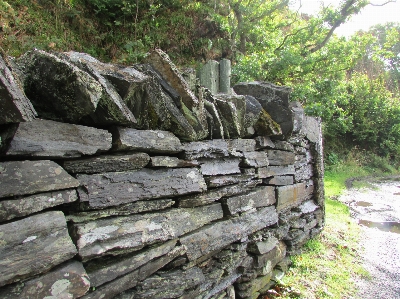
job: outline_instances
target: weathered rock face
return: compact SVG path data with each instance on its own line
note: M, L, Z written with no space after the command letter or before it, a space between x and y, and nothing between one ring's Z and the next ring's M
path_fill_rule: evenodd
M62 123L49 120L37 120L29 122L20 123L15 133L5 154L8 156L28 156L52 158L62 158L79 157L82 155L91 155L109 150L111 146L112 137L110 133L104 130L83 126Z
M264 83L248 84L248 94L236 95L231 92L226 71L219 78L219 91L226 90L226 94L214 94L197 83L192 71L185 71L191 82L189 86L164 52L156 50L148 58L149 63L127 67L103 63L84 53L50 53L34 50L14 62L11 58L0 73L0 96L6 95L4 122L0 121L1 152L0 173L0 298L116 298L120 299L145 298L215 299L256 298L265 294L282 276L290 261L289 256L299 251L305 242L320 232L324 225L323 164L321 125L319 120L305 116L299 103L288 103L289 89ZM17 78L22 79L28 98L24 96ZM39 120L30 108L30 100L39 113ZM266 109L268 105L277 107L274 113ZM290 118L280 121L279 117L288 118L286 107L290 110Z
M1 237L0 260L0 286L2 286L29 277L39 274L73 257L76 253L76 249L69 236L67 230L66 222L62 212L50 212L33 216L15 222L4 224L0 226Z
M0 124L12 123L16 123L20 122L33 120L36 116L36 112L31 103L27 98L23 90L23 87L14 73L13 75L12 69L9 63L7 63L7 57L5 61L0 53L0 98L1 102L0 111Z

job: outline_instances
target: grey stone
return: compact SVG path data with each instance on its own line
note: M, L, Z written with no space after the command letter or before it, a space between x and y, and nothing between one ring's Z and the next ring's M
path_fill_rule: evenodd
M201 192L206 190L206 185L204 180L197 168L181 168L177 169L160 169L156 170L144 169L136 171L126 172L107 173L90 175L81 174L77 176L79 182L83 185L85 189L79 189L80 201L88 206L88 208L104 208L128 203L145 199L152 199Z
M303 127L303 124L305 116L304 110L300 102L294 101L296 102L290 102L289 104L289 108L292 110L293 114L293 133L295 134L300 133Z
M278 140L274 142L275 146L274 149L279 150L294 152L295 150L293 144L290 143L286 141L284 141Z
M201 194L191 195L179 198L179 207L193 207L208 204L218 200L223 197L227 197L246 193L249 190L255 187L259 182L254 180L249 181L241 182L237 184L227 186L213 189Z
M279 241L279 243L271 250L266 253L261 255L257 255L255 258L255 266L259 268L264 267L269 261L271 264L271 268L274 268L286 255L286 246L284 242L283 241Z
M4 200L0 201L0 222L29 215L43 210L49 208L63 204L74 202L78 199L77 194L75 189L64 190L42 193L16 199Z
M86 295L81 299L104 299L119 298L119 294L125 291L135 287L140 281L144 280L158 270L173 260L177 257L182 255L185 253L185 249L181 246L174 249L161 257L151 261L135 270L123 276L103 285L99 287L93 292Z
M219 63L219 92L224 93L231 93L230 81L231 77L231 61L228 59L221 59Z
M152 153L165 153L172 154L180 152L182 150L182 146L180 141L175 135L170 132L166 131L154 130L138 130L130 128L116 127L113 133L113 150L118 151L140 151Z
M301 218L295 218L297 219L293 219L289 221L289 226L290 224L291 229L299 229L304 228L305 224L306 226L307 221L305 219Z
M294 183L294 179L293 176L289 175L287 176L276 176L269 178L267 178L263 179L263 183L269 185L274 185L278 186L291 185Z
M187 247L187 255L190 261L195 260L214 251L222 248L256 231L268 226L275 224L278 220L278 216L274 207L267 207L252 213L247 213L239 217L223 221L208 225L194 232L180 238L181 244Z
M276 202L275 195L275 188L268 186L262 186L256 188L247 194L230 197L223 200L223 203L229 215L233 215L240 212L245 212L252 209L272 205Z
M62 123L49 120L40 120L38 119L33 121L20 123L5 154L8 156L28 156L39 157L62 158L79 157L82 155L91 155L109 150L111 146L112 137L110 133L104 130L84 126Z
M140 169L144 167L148 164L150 160L150 156L145 153L130 153L132 154L118 155L104 155L96 157L93 157L76 160L72 160L64 161L63 168L70 173L86 173L90 174L104 172L119 172Z
M32 216L18 221L0 225L0 286L2 286L45 272L55 266L72 258L76 253L76 249L69 236L66 223L65 218L62 212L49 212Z
M209 132L209 138L212 139L217 139L224 138L225 135L224 130L224 126L223 126L221 118L215 104L211 101L204 99L205 110L206 109L208 113L208 119L207 117Z
M253 139L256 141L256 148L257 150L267 148L275 148L275 144L274 143L270 138L271 137L265 136L258 136Z
M195 167L200 165L200 163L196 161L182 160L176 157L164 156L154 156L156 157L151 157L151 166L154 167L165 167L172 168L191 167Z
M18 59L19 65L24 65L23 71L25 75L24 80L25 92L32 102L40 117L55 120L61 120L74 123L96 124L135 125L136 119L112 85L94 68L87 64L83 64L76 60L71 59L65 54L54 55L40 50L33 50Z
M253 127L257 122L259 119L263 108L262 107L260 103L253 97L249 95L245 95L246 107L245 114L244 127L247 128Z
M257 168L261 167L265 167L269 165L269 162L268 157L266 152L244 152L243 155L242 166L247 167L253 167Z
M254 254L261 255L265 254L269 252L276 247L279 241L278 239L272 236L265 241L257 242L249 245L247 249L247 251Z
M209 60L201 69L199 72L200 84L210 90L212 94L216 95L219 91L220 83L220 75L219 64L217 61L213 60Z
M204 299L213 298L226 298L225 295L226 294L224 291L222 297L215 297L213 296L232 286L235 281L239 278L240 278L241 274L237 273L234 273L229 276L225 278L221 281L205 294L201 297ZM229 297L227 298L231 298L233 297Z
M255 151L256 142L252 139L232 139L234 140L229 140L229 144L232 152L236 152L237 151L242 153L247 152L251 152Z
M0 98L1 102L0 111L0 124L24 122L33 120L37 116L36 112L28 98L25 95L22 84L19 80L17 75L13 72L13 68L8 61L8 59L0 54Z
M307 199L312 196L313 190L313 186L309 186L305 183L300 183L292 185L284 186L280 186L276 188L277 192L277 211L281 211L299 204Z
M224 129L225 138L229 138L231 139L244 137L245 133L245 124L246 104L246 100L244 96L219 94L214 96L215 100L214 104L215 104L218 110Z
M208 175L212 176L221 175L234 174L239 173L241 172L239 168L240 159L238 158L222 158L217 160L215 159L199 159L198 161L200 164L201 169L200 170L203 175Z
M31 298L29 299L54 298L78 298L86 294L90 286L90 282L83 266L80 262L72 260L52 269L52 270L45 274L36 278L20 283L13 284L0 289L0 297L4 299Z
M312 220L305 225L303 229L305 230L303 231L309 231L313 228L317 226L318 222L316 219L314 219Z
M66 216L67 220L75 223L79 223L86 222L102 218L117 216L126 216L139 213L152 211L165 209L170 207L174 205L175 201L171 199L159 199L155 200L138 201L126 204L113 208L97 210L82 212L70 212L68 216Z
M270 275L262 276L258 277L247 283L243 283L238 285L239 290L237 294L239 298L258 298L260 294L260 293L257 292L262 289L270 282L272 275L272 273L268 274Z
M295 210L302 213L302 214L306 214L311 213L315 211L319 208L314 202L313 200L310 200L303 203L297 207L296 208Z
M282 129L279 123L277 123L265 109L262 109L258 120L254 126L255 131L257 135L268 136L281 136L282 134Z
M85 266L87 272L90 280L90 287L97 287L103 284L125 275L142 266L150 261L166 254L174 249L177 242L177 240L171 240L159 246L151 248L140 253L131 254L120 257L106 257L102 259L98 259L88 262Z
M300 182L303 181L308 180L313 177L314 174L313 169L313 165L311 164L306 164L301 167L296 169L296 172L294 178L296 182Z
M237 94L246 95L250 95L256 98L267 112L271 115L272 119L279 124L282 130L282 134L285 136L291 135L294 127L293 120L293 113L289 107L289 97L291 90L289 87L279 86L265 82L250 82L248 83L239 83L233 87Z
M259 178L266 178L274 176L287 175L294 175L295 173L295 169L294 165L279 166L275 166L271 165L270 166L257 169L257 174Z
M229 157L231 149L230 150L229 144L227 140L219 139L210 140L193 142L183 144L183 155L184 159L193 160L201 158L214 158Z
M75 241L81 258L84 261L109 254L119 254L141 250L144 246L176 238L182 235L198 228L212 221L223 217L222 209L220 203L208 206L200 207L192 209L174 209L164 212L141 215L123 216L105 219L79 224L74 224L71 230L72 235Z
M0 162L0 179L2 187L0 189L0 198L5 197L33 194L41 192L72 188L79 186L79 182L74 178L68 174L57 164L51 161L45 160L39 161L18 161Z
M213 188L218 187L235 184L242 182L246 182L250 181L255 177L252 175L246 174L242 174L240 175L228 175L220 176L206 177L205 180L209 188Z
M279 166L286 165L290 165L295 163L295 154L291 152L276 150L266 150L268 157L269 161L269 165Z
M169 84L173 88L176 90L181 97L182 104L182 108L186 108L188 110L181 110L181 111L189 121L193 121L191 124L194 128L197 134L197 140L203 139L208 136L208 129L204 105L204 103L196 97L176 67L169 58L168 55L159 49L155 49L146 57L145 62L151 64Z
M303 129L302 131L306 136L307 139L314 143L318 143L322 138L322 127L321 120L318 118L309 116L305 116L304 121Z

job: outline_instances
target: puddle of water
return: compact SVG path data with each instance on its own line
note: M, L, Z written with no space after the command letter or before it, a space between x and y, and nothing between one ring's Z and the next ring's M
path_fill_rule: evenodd
M355 203L355 206L362 207L368 207L372 206L372 204L368 202L363 201L359 201Z
M385 222L375 222L361 219L357 222L361 225L371 228L376 228L383 231L388 232L390 232L400 234L400 222L393 222L389 221Z

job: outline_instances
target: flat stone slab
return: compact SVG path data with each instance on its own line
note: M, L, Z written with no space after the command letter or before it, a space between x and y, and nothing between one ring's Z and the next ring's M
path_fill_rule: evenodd
M77 175L78 180L86 189L79 189L80 201L86 204L88 208L104 208L112 206L116 206L144 199L154 199L164 197L183 195L191 193L198 193L206 190L206 185L204 179L197 168L180 168L176 169L159 169L157 170L145 169L129 172L114 172L90 175L81 174Z
M271 166L260 168L256 170L258 178L266 178L275 176L290 175L294 175L295 173L295 169L294 165L279 166L275 166L269 165Z
M272 236L267 239L267 240L259 242L254 243L249 245L247 249L247 251L252 253L254 254L261 255L265 254L269 252L273 249L278 245L279 241L278 239Z
M290 185L294 184L294 180L293 176L287 175L289 176L276 176L264 179L263 178L263 182L264 184L280 186Z
M0 297L4 299L31 298L78 298L86 294L91 284L84 268L80 262L73 260L71 260L53 269L47 273L37 278L20 283L13 284L0 289Z
M78 248L79 254L83 261L100 257L107 254L119 254L136 251L141 249L145 246L158 242L174 239L184 234L194 230L212 221L223 217L222 208L220 204L214 204L212 205L190 209L173 209L165 212L142 215L138 215L108 218L81 224L74 224L71 231Z
M0 225L0 286L12 283L44 272L57 265L74 257L77 252L75 247L68 233L65 217L62 212L56 211L36 215L14 222Z
M151 166L154 167L165 167L172 168L191 167L195 167L200 165L197 161L183 160L176 157L164 156L154 156L156 157L151 157Z
M155 259L168 253L174 249L177 242L177 240L171 240L159 246L147 250L138 254L131 254L127 256L119 257L107 257L100 260L96 259L87 263L85 266L90 279L90 287L97 287L124 275L140 267L154 259Z
M200 170L203 175L208 175L212 176L219 175L225 175L230 174L241 173L239 166L240 160L239 158L223 158L221 159L199 159L198 161L200 164Z
M130 128L117 127L114 133L113 148L116 151L138 151L154 153L161 153L174 154L182 151L181 141L173 134L167 131L155 130L138 130Z
M79 181L71 176L57 164L54 162L46 160L39 161L20 161L0 162L0 179L1 183L0 194L0 198L15 196L32 194L49 191L72 188L78 187L80 185Z
M304 201L312 195L314 189L313 186L309 186L305 183L300 183L292 185L284 186L280 186L276 188L277 192L276 194L277 198L277 211L281 211L294 206Z
M292 152L283 151L279 150L266 150L267 155L269 160L269 165L273 165L277 166L288 165L294 164L296 160L296 155Z
M24 122L33 120L37 116L36 112L31 103L24 93L22 85L17 76L13 73L12 69L7 61L7 57L5 61L0 53L0 98L2 102L0 108L0 124Z
M74 202L78 199L76 189L68 190L62 190L58 191L48 192L37 194L30 196L17 199L5 200L0 201L0 222L29 215L43 210L45 209L63 204Z
M306 214L311 213L315 211L319 208L319 205L318 207L312 199L301 204L300 206L296 207L296 210L302 213L302 214Z
M245 167L253 167L257 168L269 166L269 162L268 158L267 153L262 151L258 152L254 151L255 152L244 152L243 155L242 165Z
M139 282L144 280L158 270L178 257L185 253L185 248L182 246L180 246L175 248L171 251L164 255L158 258L153 260L133 271L108 283L102 285L94 290L95 291L86 295L81 299L105 299L118 298L118 294L135 287Z
M125 155L105 155L76 160L68 160L63 162L63 168L67 171L71 173L85 173L90 174L104 172L120 172L132 170L140 169L144 167L148 164L150 160L150 156L145 153L132 153Z
M267 207L252 213L247 213L242 216L223 221L208 225L194 232L180 238L181 244L187 247L187 255L190 261L193 261L205 255L222 248L237 240L241 239L246 236L265 227L275 224L278 220L278 216L275 207Z
M114 208L103 209L90 211L78 212L73 212L66 216L67 220L76 223L80 223L92 221L97 219L110 217L117 216L125 216L145 212L160 210L168 208L174 205L175 201L171 199L159 199L155 200L138 201L118 206Z
M212 189L204 193L182 197L177 200L179 200L178 207L194 207L209 204L215 202L223 197L227 197L245 193L256 186L256 185L261 183L256 180L250 180L252 181L238 183L238 184L231 185L218 188Z
M90 127L57 122L49 120L38 120L40 119L29 122L20 123L6 153L7 156L28 156L35 157L64 158L79 157L83 155L91 155L111 149L112 135L107 131Z
M255 178L255 176L251 174L242 174L234 175L236 174L232 175L228 175L216 176L206 177L205 180L209 188L214 188L229 185L237 184L242 182L246 182L250 181Z
M240 212L245 212L256 208L268 206L272 205L276 202L275 195L275 188L271 186L260 186L246 194L237 196L229 197L223 200L223 204L230 215L233 215Z

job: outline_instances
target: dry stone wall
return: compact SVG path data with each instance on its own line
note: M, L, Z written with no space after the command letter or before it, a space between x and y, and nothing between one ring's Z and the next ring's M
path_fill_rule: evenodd
M4 57L0 59L1 142L0 185L0 298L116 298L120 299L145 298L256 298L267 291L289 266L289 255L296 253L306 241L319 233L324 225L323 169L321 137L321 125L318 119L305 116L300 104L289 102L290 89L263 82L241 83L227 94L213 94L205 88L185 80L194 72L181 73L163 51L156 50L147 57L147 64L125 67L103 63L84 53L49 53L34 49L18 59Z

